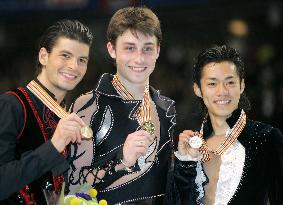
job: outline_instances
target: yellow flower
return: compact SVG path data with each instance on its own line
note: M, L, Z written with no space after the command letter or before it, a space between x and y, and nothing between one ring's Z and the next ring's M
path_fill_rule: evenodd
M99 205L107 205L108 204L106 200L103 199L99 201Z
M93 188L89 190L89 195L93 198L95 198L96 197L98 192L97 191L97 190Z
M73 198L72 200L71 198L71 202L70 205L80 205L81 201L81 199L77 198Z

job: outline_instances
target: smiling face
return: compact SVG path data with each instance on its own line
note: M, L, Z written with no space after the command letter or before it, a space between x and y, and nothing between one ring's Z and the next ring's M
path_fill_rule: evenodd
M41 83L56 96L56 94L66 94L66 92L72 90L82 79L86 72L87 68L88 59L89 53L89 46L76 40L72 40L64 37L59 37L56 43L49 54L45 48L41 48L39 52L39 61L42 65L42 71L39 75L38 78Z
M108 42L107 46L109 54L112 58L116 60L117 70L117 74L121 82L127 87L133 85L139 85L143 86L148 84L150 74L154 71L156 61L159 55L160 47L155 36L144 35L143 33L137 31L135 36L130 30L126 30L124 33L117 38L115 46L112 43Z
M218 63L212 62L204 66L202 72L200 82L200 88L195 82L194 87L195 94L202 98L204 103L208 110L210 117L222 117L227 118L234 110L238 108L240 96L244 90L245 85L243 79L240 83L240 80L235 64L227 61L225 61Z

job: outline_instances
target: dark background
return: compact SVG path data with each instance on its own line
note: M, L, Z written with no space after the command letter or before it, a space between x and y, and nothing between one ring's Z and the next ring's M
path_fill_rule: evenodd
M111 16L117 9L130 5L145 5L152 9L158 16L161 22L164 40L161 45L161 53L154 73L151 78L151 84L160 89L161 93L172 98L176 101L178 120L177 133L185 128L194 129L199 129L201 120L198 113L199 108L192 93L191 80L191 71L194 57L202 50L213 45L227 44L238 49L245 60L246 66L246 93L251 102L252 108L249 115L253 119L269 123L282 130L283 124L282 118L283 114L283 21L283 5L281 1L255 0L159 0L138 1L116 0L7 0L0 0L0 93L4 92L17 86L26 84L34 77L35 69L35 59L37 55L37 47L38 39L45 29L57 20L64 18L78 19L89 26L95 35L94 44L91 52L91 58L86 76L76 89L68 95L68 105L80 94L91 90L101 74L105 72L116 73L113 63L106 50L106 28Z

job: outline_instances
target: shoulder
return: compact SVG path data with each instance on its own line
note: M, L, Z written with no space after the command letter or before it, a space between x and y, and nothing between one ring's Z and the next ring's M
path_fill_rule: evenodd
M93 90L86 93L81 94L72 104L70 110L73 112L79 112L80 110L90 106L94 104L95 103L98 96L98 94L93 91L95 90Z
M278 128L276 128L269 124L257 121L249 120L247 122L247 128L250 133L254 135L260 136L268 140L275 141L279 141L283 142L283 136L281 132Z
M159 90L156 90L152 87L150 87L150 90L152 99L155 103L155 104L161 108L166 111L166 115L169 116L175 116L176 112L175 105L175 101L168 97L163 95L161 95Z
M13 110L16 111L21 111L23 110L22 105L20 101L16 95L11 91L9 91L9 92L1 94L0 95L0 108L2 111L0 112L5 111Z

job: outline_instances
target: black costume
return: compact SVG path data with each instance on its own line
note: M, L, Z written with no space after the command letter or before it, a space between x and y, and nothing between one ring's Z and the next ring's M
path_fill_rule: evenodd
M215 198L215 205L225 204L232 205L266 205L268 199L271 205L283 205L283 137L279 129L274 128L269 125L247 119L246 126L236 141L221 157L222 162L220 169ZM174 198L174 204L187 205L203 204L204 189L203 188L209 180L205 173L201 162L188 161L186 162L177 160L175 168L175 184L173 183L171 189L171 197ZM230 118L226 119L230 129L235 124L240 114L240 110L235 110ZM204 125L204 138L210 137L213 129L209 118Z
M160 124L160 129L157 127L159 135L149 149L148 155L142 159L140 158L134 167L133 172L129 173L125 170L115 171L114 167L121 162L123 144L128 134L132 133L139 129L139 125L136 118L135 113L142 100L123 100L111 83L113 76L105 73L101 78L95 90L85 94L78 98L74 104L74 111L86 121L84 122L89 122L94 132L94 138L90 141L86 141L80 146L75 145L72 149L71 154L71 169L69 175L69 181L71 189L85 183L88 176L92 174L92 170L102 169L106 170L106 175L100 183L96 183L92 181L94 187L98 189L98 199L103 198L107 200L110 205L117 204L153 204L158 205L163 203L167 180L168 171L171 165L172 147L172 138L173 128L175 124L175 114L174 101L161 95L151 87L150 92L151 97L156 109Z
M35 96L26 88L20 87L17 89L0 95L0 111L1 109L0 121L0 204L30 204L33 200L40 205L45 205L46 201L42 192L43 187L51 190L55 188L59 191L63 178L59 175L68 169L68 164L64 157L54 147L50 140L56 128L59 118L51 111ZM50 95L54 97L38 80L36 80Z

